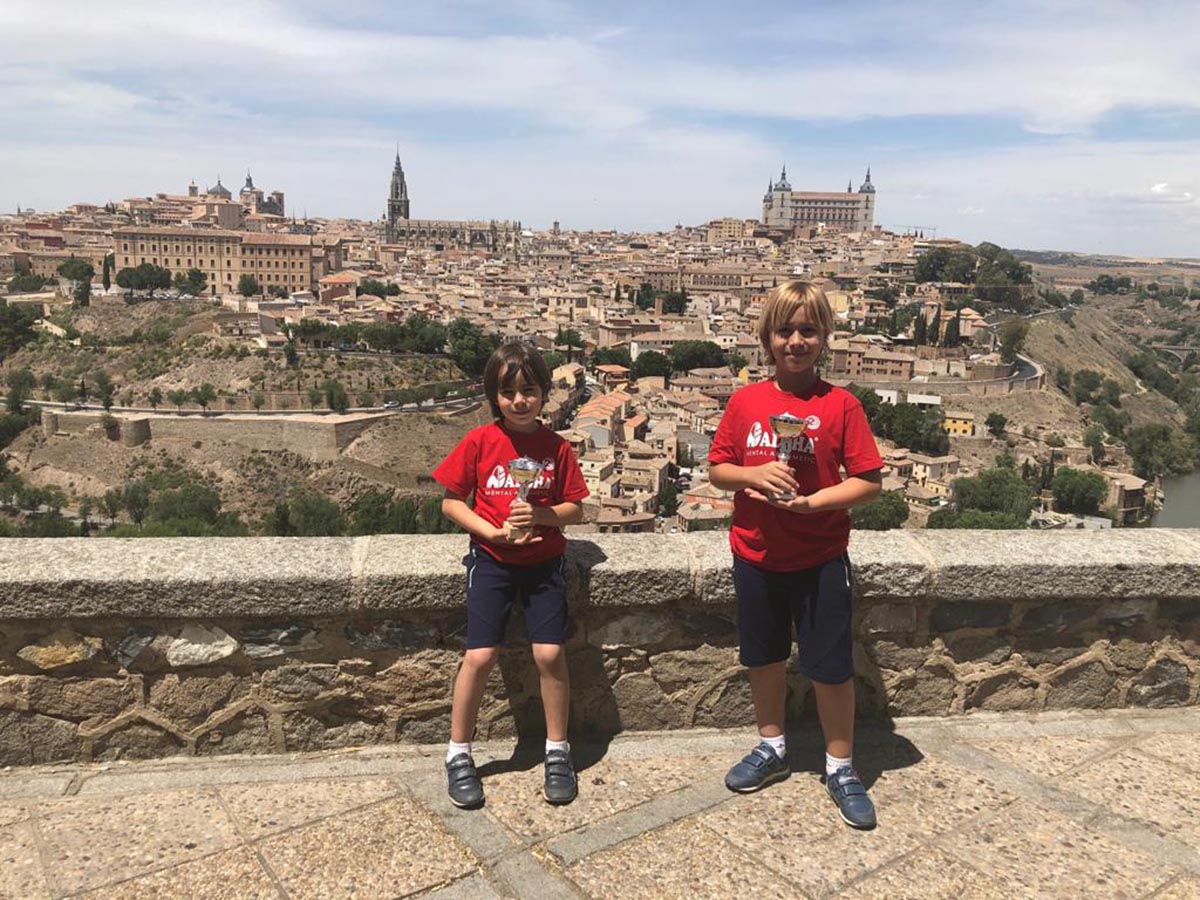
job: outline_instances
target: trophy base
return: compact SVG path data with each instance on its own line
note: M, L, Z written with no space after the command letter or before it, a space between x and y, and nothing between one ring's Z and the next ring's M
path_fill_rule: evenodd
M774 499L780 502L788 502L796 498L796 494L795 493L789 491L785 492L774 492Z

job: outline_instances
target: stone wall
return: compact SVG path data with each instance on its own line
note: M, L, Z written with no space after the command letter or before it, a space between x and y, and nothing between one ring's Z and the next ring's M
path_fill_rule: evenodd
M0 764L192 754L302 750L397 741L441 741L447 736L450 690L464 637L462 537L377 536L339 539L114 539L0 540ZM989 709L1194 705L1200 703L1200 532L1152 529L1103 532L890 532L857 534L852 545L856 581L857 681L863 716L946 715ZM572 732L604 736L625 729L747 725L753 720L745 675L737 662L729 552L725 533L681 535L606 535L572 540L568 561L574 632L568 648L572 680ZM515 615L507 648L487 693L480 719L481 738L538 733L542 724L537 679ZM792 677L789 708L793 723L813 718L811 690L798 674Z
M312 460L325 461L337 459L341 450L383 416L379 415L330 416L304 418L280 416L202 416L198 412L182 416L165 415L149 416L115 414L120 426L120 438L126 445L135 446L157 437L183 441L228 441L250 449L271 450L283 447ZM99 412L42 412L42 427L47 436L58 434L82 434L101 426L103 415Z

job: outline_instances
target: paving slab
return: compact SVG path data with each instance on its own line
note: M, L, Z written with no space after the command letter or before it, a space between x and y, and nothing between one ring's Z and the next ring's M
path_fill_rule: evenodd
M26 823L0 829L0 898L51 898L51 893L40 863L35 833L32 824Z
M447 832L425 808L409 797L397 797L368 807L326 819L262 841L257 845L262 856L292 899L317 898L340 900L402 896L446 883L475 871L478 864L463 844Z
M794 885L763 867L760 860L730 845L711 830L696 822L684 821L660 830L654 831L595 855L568 869L568 876L589 896L599 898L621 897L630 900L693 900L697 898L797 897Z
M252 841L398 795L401 791L393 781L382 779L348 780L337 779L326 781L307 781L290 784L247 784L223 786L218 792L247 841Z
M1200 790L1196 789L1196 780L1185 770L1133 748L1094 763L1065 780L1065 787L1093 798L1099 804L1125 818L1149 825L1158 833L1178 839L1193 847L1200 847Z
M836 895L847 900L952 900L992 900L1012 895L1006 886L942 851L929 848L923 848L898 859Z
M950 834L942 843L944 849L1007 886L1014 895L1050 898L1141 898L1181 874L1155 859L1095 833L1062 814L1022 800L973 827Z
M1034 775L1053 777L1078 768L1090 761L1114 752L1122 746L1121 742L1108 739L1053 735L1040 737L1028 737L1020 739L975 741L975 746L987 753L1015 767Z
M156 900L193 900L198 897L207 900L280 900L284 897L254 851L246 846L217 853L198 860L75 896L83 900L142 900L152 897Z
M59 888L68 893L115 883L240 845L242 839L216 796L212 792L188 790L102 800L71 798L42 802L37 823L45 848L46 864Z

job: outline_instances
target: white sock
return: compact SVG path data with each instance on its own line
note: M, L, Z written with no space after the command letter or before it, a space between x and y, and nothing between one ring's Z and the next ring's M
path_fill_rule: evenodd
M845 758L835 757L826 752L826 775L830 776L843 767L848 767L852 766L852 755Z
M769 737L760 735L760 741L769 745L781 761L786 757L786 740L784 735Z
M558 750L570 753L570 746L568 741L554 741L547 739L545 742L545 750L547 753L552 750Z
M450 741L448 747L446 758L446 762L450 762L455 756L465 753L469 756L471 755L471 742L465 742L462 743Z

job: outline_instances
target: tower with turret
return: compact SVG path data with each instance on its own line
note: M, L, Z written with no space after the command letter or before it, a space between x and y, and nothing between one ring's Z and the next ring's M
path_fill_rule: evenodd
M397 225L400 221L410 219L410 213L409 200L405 176L397 148L393 172L391 178L386 215L387 222L386 231L386 241L390 243L395 241L397 236Z
M856 193L852 187L852 181L848 182L846 191L809 191L793 190L784 166L778 179L771 179L762 200L762 222L766 226L783 230L815 228L826 231L865 232L874 227L875 193L869 167L864 181Z

